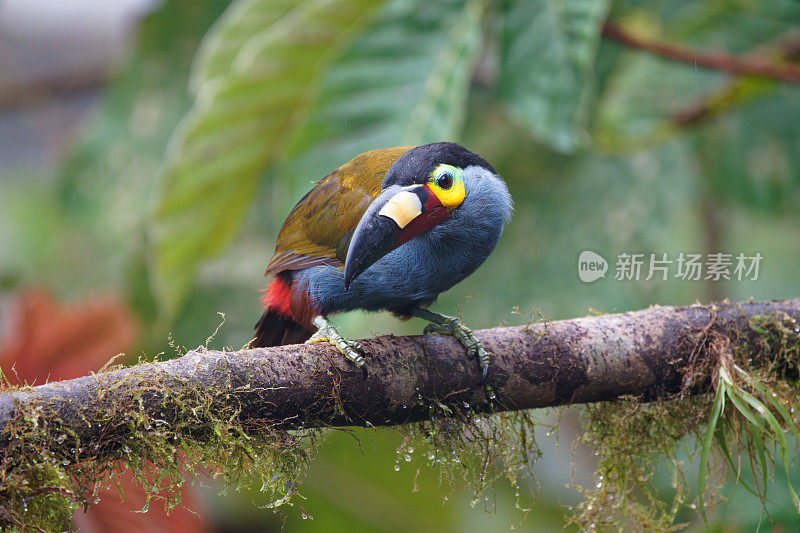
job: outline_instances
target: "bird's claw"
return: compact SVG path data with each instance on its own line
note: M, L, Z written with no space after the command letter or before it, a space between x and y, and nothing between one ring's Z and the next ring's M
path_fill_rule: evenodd
M317 316L313 322L318 329L306 342L306 344L321 342L325 342L334 346L342 355L356 366L362 370L364 380L367 380L368 375L363 354L364 349L362 344L357 341L348 339L344 337L337 331L333 325L321 316Z
M440 334L452 334L452 330L444 326L434 323L430 323L426 325L423 331L423 335Z

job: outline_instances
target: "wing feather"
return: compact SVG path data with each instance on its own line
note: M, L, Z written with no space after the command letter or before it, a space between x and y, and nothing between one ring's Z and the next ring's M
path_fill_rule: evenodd
M290 213L279 232L275 252L267 267L266 276L288 270L298 270L324 264L339 267L343 265L350 239L358 223L369 205L380 193L385 173L400 156L412 147L408 146L370 151L356 157L335 170L319 182L298 203Z

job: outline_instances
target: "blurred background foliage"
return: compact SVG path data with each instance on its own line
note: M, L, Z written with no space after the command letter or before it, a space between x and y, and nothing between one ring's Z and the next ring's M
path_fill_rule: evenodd
M26 72L43 54L16 54L32 42L58 43L54 36L18 27L20 1L0 8L0 91L0 305L4 334L0 355L6 373L15 362L30 359L18 375L26 381L70 377L103 366L96 350L126 351L130 358L175 355L167 336L178 346L202 345L225 313L225 323L210 345L238 348L247 343L259 312L258 293L280 223L311 184L357 153L374 148L449 139L461 142L490 161L507 180L517 211L496 252L476 274L441 297L435 308L448 314L456 308L473 328L524 323L543 314L550 319L716 299L763 299L797 297L800 287L796 264L800 253L800 85L763 77L743 76L673 61L602 36L605 19L637 37L703 53L718 51L797 69L800 56L800 4L792 0L688 2L560 1L284 0L168 0L159 3L133 2L125 25L111 40L123 50L79 68L67 61ZM565 410L557 434L545 430L556 414L541 413L543 458L534 465L536 502L529 514L515 510L509 487L498 487L495 509L470 508L468 495L440 487L432 473L395 459L401 437L393 430L330 432L303 486L304 513L289 511L286 518L257 507L259 490L218 496L219 486L194 489L189 506L201 511L172 524L219 530L429 530L560 529L581 495L564 485L591 483L592 452L572 443L579 430L578 410ZM756 281L614 281L614 258L620 253L761 253L764 258ZM759 501L740 489L718 506L714 525L706 526L688 508L678 517L694 530L751 531L762 518ZM418 321L399 323L390 316L352 313L336 318L346 334L356 337L421 331ZM586 285L577 279L577 255L589 248L612 263L606 278ZM764 526L794 530L799 522L776 488ZM66 334L91 327L116 333L99 338ZM89 57L99 46L87 40L77 56Z

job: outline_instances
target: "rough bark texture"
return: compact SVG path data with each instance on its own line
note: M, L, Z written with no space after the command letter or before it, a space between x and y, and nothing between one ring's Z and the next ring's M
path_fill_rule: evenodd
M125 412L114 407L125 398L141 399L142 409L168 424L183 417L193 395L185 391L200 391L208 409L229 412L234 405L245 428L267 424L282 428L330 425L389 425L428 418L432 402L461 407L466 403L474 410L489 410L484 389L478 385L480 372L476 363L465 358L463 347L448 335L402 337L387 336L363 341L368 358L368 380L327 344L301 345L230 352L196 349L177 359L148 364L72 380L52 383L0 395L0 424L4 429L34 406L42 419L55 418L84 443L114 454L115 432L126 432ZM636 395L647 400L682 390L683 368L701 368L709 357L718 357L709 346L711 337L726 336L737 349L749 351L752 358L767 357L762 337L748 322L755 316L777 314L800 320L800 299L757 303L726 303L707 306L655 307L641 311L478 331L477 335L494 356L489 381L498 396L491 409L512 410L609 400L624 395ZM8 433L1 431L0 446Z

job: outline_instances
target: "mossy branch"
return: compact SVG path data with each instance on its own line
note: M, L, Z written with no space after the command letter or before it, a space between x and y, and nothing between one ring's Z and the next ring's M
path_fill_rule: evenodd
M607 402L591 405L587 435L603 435L597 489L586 492L587 502L577 519L580 524L614 522L634 509L642 521L672 523L676 506L662 517L659 503L631 505L631 487L644 480L653 449L669 452L682 435L698 433L709 410L708 394L686 399L683 395L712 390L725 369L740 365L764 376L770 388L752 383L753 394L731 382L726 393L758 403L759 394L794 428L783 402L794 398L800 358L800 299L757 303L728 303L682 307L654 307L642 311L478 331L478 337L494 355L490 382L497 398L488 402L476 362L465 359L463 347L449 336L383 337L364 341L371 376L367 380L330 346L320 344L225 352L198 348L177 359L112 370L77 379L0 392L0 529L63 529L73 512L95 503L111 475L126 469L151 497L164 498L167 506L177 505L185 473L205 466L223 474L231 485L259 476L275 507L287 503L296 492L313 450L316 432L285 430L345 425L378 426L420 421L405 429L428 443L433 464L457 464L479 497L491 483L490 466L499 460L512 483L539 453L533 438L533 423L525 409L626 398L619 410ZM723 425L728 434L739 435L735 412ZM625 437L633 426L646 437L633 444ZM469 448L477 449L477 461L458 453ZM471 416L486 411L500 412L492 417ZM627 406L643 406L633 418Z
M477 331L477 335L493 354L490 382L498 398L490 404L479 382L478 365L464 357L464 349L451 337L439 335L402 337L386 336L363 341L368 358L369 378L365 379L327 344L315 344L226 352L198 348L177 359L146 364L0 394L0 446L7 446L14 433L8 429L28 420L50 428L53 433L72 435L90 457L119 455L131 430L131 415L162 421L165 427L202 430L209 420L235 416L246 432L253 428L292 429L306 427L354 425L392 425L429 418L431 405L482 411L505 411L602 401L624 396L636 396L645 401L706 386L717 360L711 335L724 337L756 359L769 359L767 333L749 324L754 317L778 313L800 320L800 299L757 303L728 303L682 307L655 307L631 313L598 316ZM688 379L685 368L707 369ZM81 461L81 453L71 459Z

